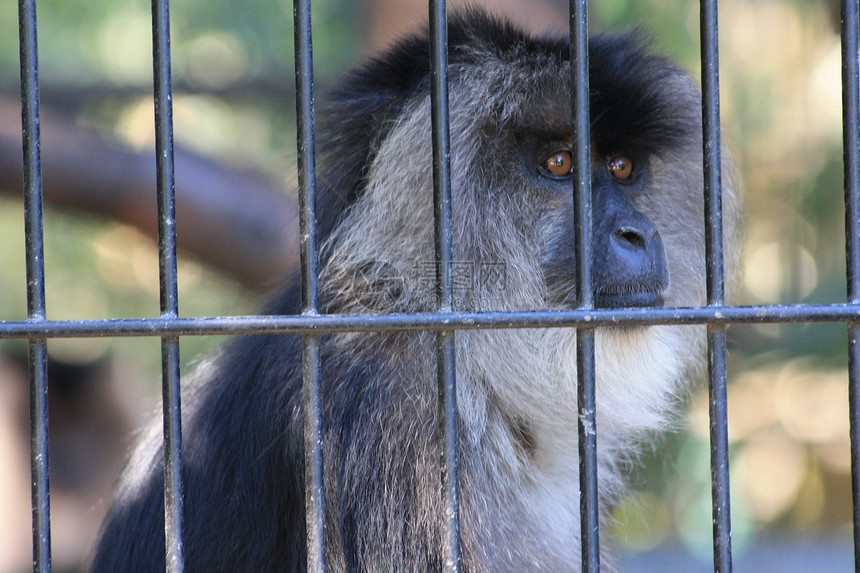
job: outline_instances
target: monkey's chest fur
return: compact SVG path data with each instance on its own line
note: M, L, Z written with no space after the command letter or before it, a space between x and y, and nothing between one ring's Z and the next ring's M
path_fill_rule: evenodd
M457 354L460 510L465 571L577 571L579 566L579 514L574 333L567 329L458 332ZM323 383L326 495L330 557L336 570L396 570L433 571L441 569L445 508L442 498L442 454L433 333L325 336L323 359L334 374ZM598 337L598 358L604 365L598 372L599 396L609 408L618 406L628 411L598 412L600 502L608 509L621 484L619 460L630 455L637 435L662 423L667 405L667 381L678 381L680 365L673 355L671 332L641 329L632 331L601 331ZM301 425L293 422L287 445L301 444ZM300 410L297 385L288 399L292 411ZM617 354L619 336L624 338L623 355ZM301 456L300 448L287 455ZM290 377L298 384L296 370Z

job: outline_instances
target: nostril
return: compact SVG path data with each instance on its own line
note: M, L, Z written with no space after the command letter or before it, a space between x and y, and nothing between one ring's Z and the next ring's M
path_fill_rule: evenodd
M637 230L629 228L618 228L613 234L613 238L627 244L630 247L641 249L646 248L646 242L641 232Z

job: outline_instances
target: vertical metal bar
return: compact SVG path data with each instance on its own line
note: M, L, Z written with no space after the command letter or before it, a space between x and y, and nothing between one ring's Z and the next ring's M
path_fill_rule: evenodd
M709 389L709 401L711 448L712 509L714 548L714 572L727 573L732 570L730 502L729 452L727 432L726 365L725 331L723 327L713 327L708 325Z
M853 303L860 303L860 44L859 39L858 0L843 0L841 8L843 113L843 150L844 172L847 291L848 300ZM848 330L849 411L851 446L852 486L854 539L855 571L860 571L860 323L852 322L847 324Z
M450 312L453 307L453 262L450 153L448 70L447 8L445 0L430 0L431 112L432 122L435 235L435 251L437 282L437 301L440 312ZM445 512L444 548L445 571L460 572L461 562L459 508L458 451L455 363L455 332L451 331L438 331L436 338L437 374L438 385L440 432L442 442L441 481Z
M42 195L37 36L36 0L19 0L19 33L24 169L23 173L26 253L27 301L29 320L35 322L45 320ZM34 572L51 572L51 546L50 513L47 356L46 338L33 338L28 341L30 403L31 495Z
M590 146L589 77L587 0L570 0L570 47L572 100L572 136L574 177L573 190L573 211L576 257L577 307L589 309L593 308L592 263L592 202ZM582 571L599 572L599 516L597 471L596 394L594 329L580 327L577 331L577 364L578 432Z
M717 0L702 0L700 24L702 67L703 150L707 297L709 306L723 306L725 297L724 290L723 241L721 198L721 144L719 98L718 19ZM730 495L727 422L725 326L708 325L709 391L714 554L714 568L716 572L730 572L732 568L731 544Z
M295 75L296 83L298 172L300 213L300 246L302 289L302 312L306 315L317 315L319 311L318 256L316 208L316 186L312 38L310 0L294 0ZM323 573L326 569L325 502L323 472L323 457L322 418L320 383L320 337L316 335L304 335L302 360L305 458L305 493L308 571Z
M178 314L174 164L169 9L169 0L152 0L155 121L157 181L160 308L163 318L176 318ZM184 571L184 490L182 474L182 456L179 344L178 336L162 337L162 386L164 441L164 486L166 557L166 569L173 573Z

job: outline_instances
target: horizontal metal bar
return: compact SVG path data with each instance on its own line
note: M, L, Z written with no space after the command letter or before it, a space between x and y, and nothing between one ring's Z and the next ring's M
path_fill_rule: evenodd
M752 324L818 322L850 323L860 321L860 304L835 304L831 305L777 305L722 307L688 307L633 309L554 310L495 312L400 313L385 314L257 316L101 319L85 320L0 321L0 339L168 336L287 333L300 334L334 332L355 332L409 330L460 330L555 327L644 326L654 324Z

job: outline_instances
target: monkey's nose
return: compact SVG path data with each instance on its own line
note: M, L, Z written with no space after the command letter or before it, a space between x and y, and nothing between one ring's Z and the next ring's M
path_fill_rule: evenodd
M661 238L655 226L644 217L626 217L605 229L610 231L604 234L602 240L595 236L595 273L594 277L595 303L598 307L608 308L662 305L662 293L668 282L667 266Z
M614 231L609 235L607 260L615 280L620 282L631 281L638 282L643 281L647 282L655 278L659 278L661 263L664 257L661 239L655 227L643 217L640 221L629 220L617 225Z
M620 248L628 248L633 250L646 248L647 243L643 232L639 229L629 226L625 226L614 231L610 240Z

